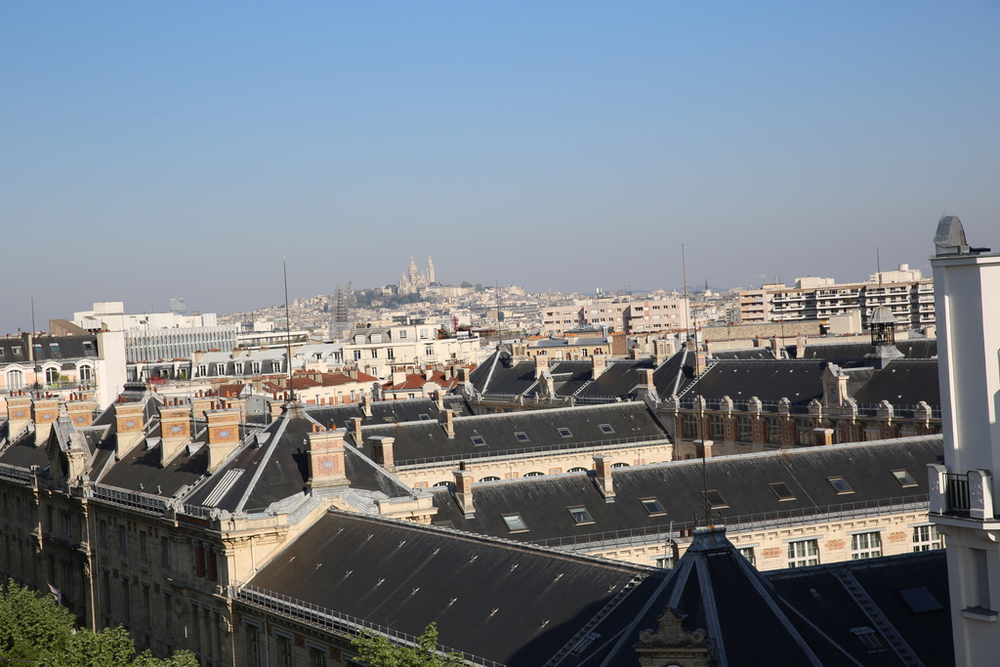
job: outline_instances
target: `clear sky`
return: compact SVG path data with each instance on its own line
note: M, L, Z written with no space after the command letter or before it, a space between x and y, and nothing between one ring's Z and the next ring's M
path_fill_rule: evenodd
M0 333L30 327L29 295L34 294L38 327L102 300L123 300L128 310L167 309L170 296L185 297L190 310L232 312L281 302L281 259L286 255L292 297L328 293L339 280L365 287L395 282L413 255L421 266L432 254L441 282L516 283L536 291L680 288L682 244L686 245L690 283L748 287L773 276L827 275L847 282L873 274L878 246L883 269L902 262L925 268L937 220L944 211L962 218L972 244L1000 247L1000 10L997 2L591 2L4 2L0 3L0 251L5 279L0 295Z

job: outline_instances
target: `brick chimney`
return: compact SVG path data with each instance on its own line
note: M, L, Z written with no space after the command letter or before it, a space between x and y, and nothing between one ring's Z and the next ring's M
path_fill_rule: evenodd
M535 365L535 380L541 377L543 373L549 369L549 360L548 356L539 354L534 357Z
M359 417L352 417L350 420L350 428L353 439L356 446L360 447L363 442L362 431L363 418Z
M694 440L693 443L696 449L697 454L702 458L711 458L713 449L714 441L710 440Z
M361 395L361 409L365 417L372 417L371 402L371 398L369 394L366 390L362 390Z
M454 471L456 489L455 492L455 498L466 519L474 518L475 514L475 509L473 499L472 485L474 479L472 473L463 469Z
M834 430L831 428L823 428L822 427L813 429L813 434L814 444L817 446L833 445L833 440Z
M636 391L638 400L642 400L648 397L658 401L659 399L654 382L654 369L640 368L636 370L638 381Z
M444 410L444 398L445 392L443 388L435 391L435 400L437 408L440 411Z
M33 419L35 423L35 443L42 443L47 440L53 424L55 423L59 415L59 402L57 398L48 398L34 400L33 411Z
M213 410L206 413L208 424L208 449L209 453L208 468L209 473L215 472L240 443L239 424L240 412L236 410Z
M308 484L311 489L326 488L350 484L346 473L344 447L344 438L347 429L341 428L331 430L316 430L307 434L310 472L310 478Z
M198 396L191 399L192 409L195 415L200 415L205 412L216 410L218 406L215 398L210 396Z
M161 439L160 462L161 467L167 465L182 450L184 446L191 441L191 410L186 407L162 407L159 412L161 424Z
M592 379L595 380L607 369L607 356L602 354L596 354L591 357L592 365Z
M595 479L598 489L608 503L614 502L615 496L613 485L611 462L611 457L604 455L595 455L593 458L596 474Z
M443 427L449 439L453 439L455 436L454 421L454 411L450 409L443 410Z
M71 422L75 427L80 428L88 426L92 423L94 410L96 409L96 402L92 400L74 400L66 403L67 412Z
M116 452L116 458L120 459L125 455L145 438L144 405L140 401L131 403L118 403L114 405L115 413L117 439Z
M7 402L9 437L13 438L26 426L33 421L32 416L32 398L29 396L8 396Z
M393 447L395 438L388 436L372 436L367 439L371 445L372 457L375 462L384 467L388 472L395 472L394 456Z

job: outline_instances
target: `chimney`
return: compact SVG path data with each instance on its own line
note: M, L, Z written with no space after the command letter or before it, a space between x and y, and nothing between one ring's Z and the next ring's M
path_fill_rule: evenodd
M540 378L549 367L549 360L548 356L539 354L534 357L535 365L535 379Z
M117 441L116 450L116 458L120 459L144 439L145 435L145 423L144 404L139 402L121 403L115 404L116 436Z
M208 473L214 473L222 464L240 443L239 430L239 422L240 414L238 410L213 410L206 413L208 424L208 448L209 452Z
M93 420L93 414L96 407L96 402L92 400L74 400L66 403L67 411L72 424L78 428L89 426Z
M33 421L32 416L32 400L30 396L8 396L7 401L8 423L8 438L14 438L24 428Z
M444 397L445 393L444 389L440 389L435 392L435 400L437 408L440 411L444 410Z
M638 377L638 382L636 391L638 400L643 400L648 397L654 400L658 401L659 399L654 382L654 369L640 368L636 370Z
M361 409L365 417L372 417L371 402L371 398L369 394L366 390L362 390L361 397Z
M48 398L35 400L33 407L33 419L35 423L35 440L36 444L42 443L47 440L53 424L55 423L59 415L59 403L58 399Z
M424 375L425 381L431 381L433 378L434 372L433 368L427 367L429 368L424 369Z
M466 470L461 469L454 471L456 489L455 492L455 498L466 519L472 519L475 515L475 510L472 491L473 477L472 473Z
M593 458L596 474L595 480L597 484L598 489L608 503L614 502L615 496L611 468L611 457L604 455L595 455Z
M349 485L349 480L346 473L344 446L344 438L347 429L340 429L314 431L307 434L309 452L310 479L308 484L311 489L325 488Z
M813 428L814 444L816 446L824 446L833 444L833 438L834 430L831 428Z
M393 449L394 437L386 436L372 436L368 439L371 444L372 457L374 461L390 472L394 472L395 470Z
M363 418L359 417L350 417L351 432L355 445L360 447L363 441L362 436L362 430Z
M602 354L600 355L596 354L591 357L592 363L592 380L596 380L607 368L607 356Z
M202 396L200 391L198 396L191 400L192 409L195 415L201 415L202 413L214 410L218 407L215 398L210 396Z
M443 413L444 420L443 425L445 431L449 439L453 439L455 437L454 422L454 411L450 409L445 409Z
M160 467L165 466L179 454L185 445L191 441L191 410L186 407L162 407L159 412L161 424L161 436Z
M696 449L697 454L702 458L711 458L714 441L710 440L694 440L693 443Z

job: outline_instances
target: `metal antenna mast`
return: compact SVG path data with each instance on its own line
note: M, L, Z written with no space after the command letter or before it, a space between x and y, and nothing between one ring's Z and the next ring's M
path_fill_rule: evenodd
M283 273L286 320L286 366L288 381L290 402L295 402L295 394L292 380L291 334L287 279L287 263L283 256Z

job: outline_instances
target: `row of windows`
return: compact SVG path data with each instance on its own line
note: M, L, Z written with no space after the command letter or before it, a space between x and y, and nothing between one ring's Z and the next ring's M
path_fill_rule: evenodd
M785 482L772 482L767 485L779 501L787 501L796 500L797 496ZM854 494L854 489L844 476L827 476L827 480L838 495ZM712 509L721 509L729 507L728 503L717 489L702 491L703 496L708 500ZM894 479L904 488L918 486L917 481L905 468L890 471Z
M471 436L471 440L475 446L484 446L488 443L485 438L478 434ZM558 427L557 432L561 438L568 438L573 436L571 429L564 427ZM515 439L520 442L528 442L530 439L527 433L522 431L514 432ZM614 434L616 430L609 424L600 424L599 427L603 434Z
M585 505L566 507L574 525L583 525L597 523ZM510 533L511 532L525 532L531 530L519 512L501 515ZM666 514L666 511L660 502L656 497L642 498L639 501L649 516L658 516Z

